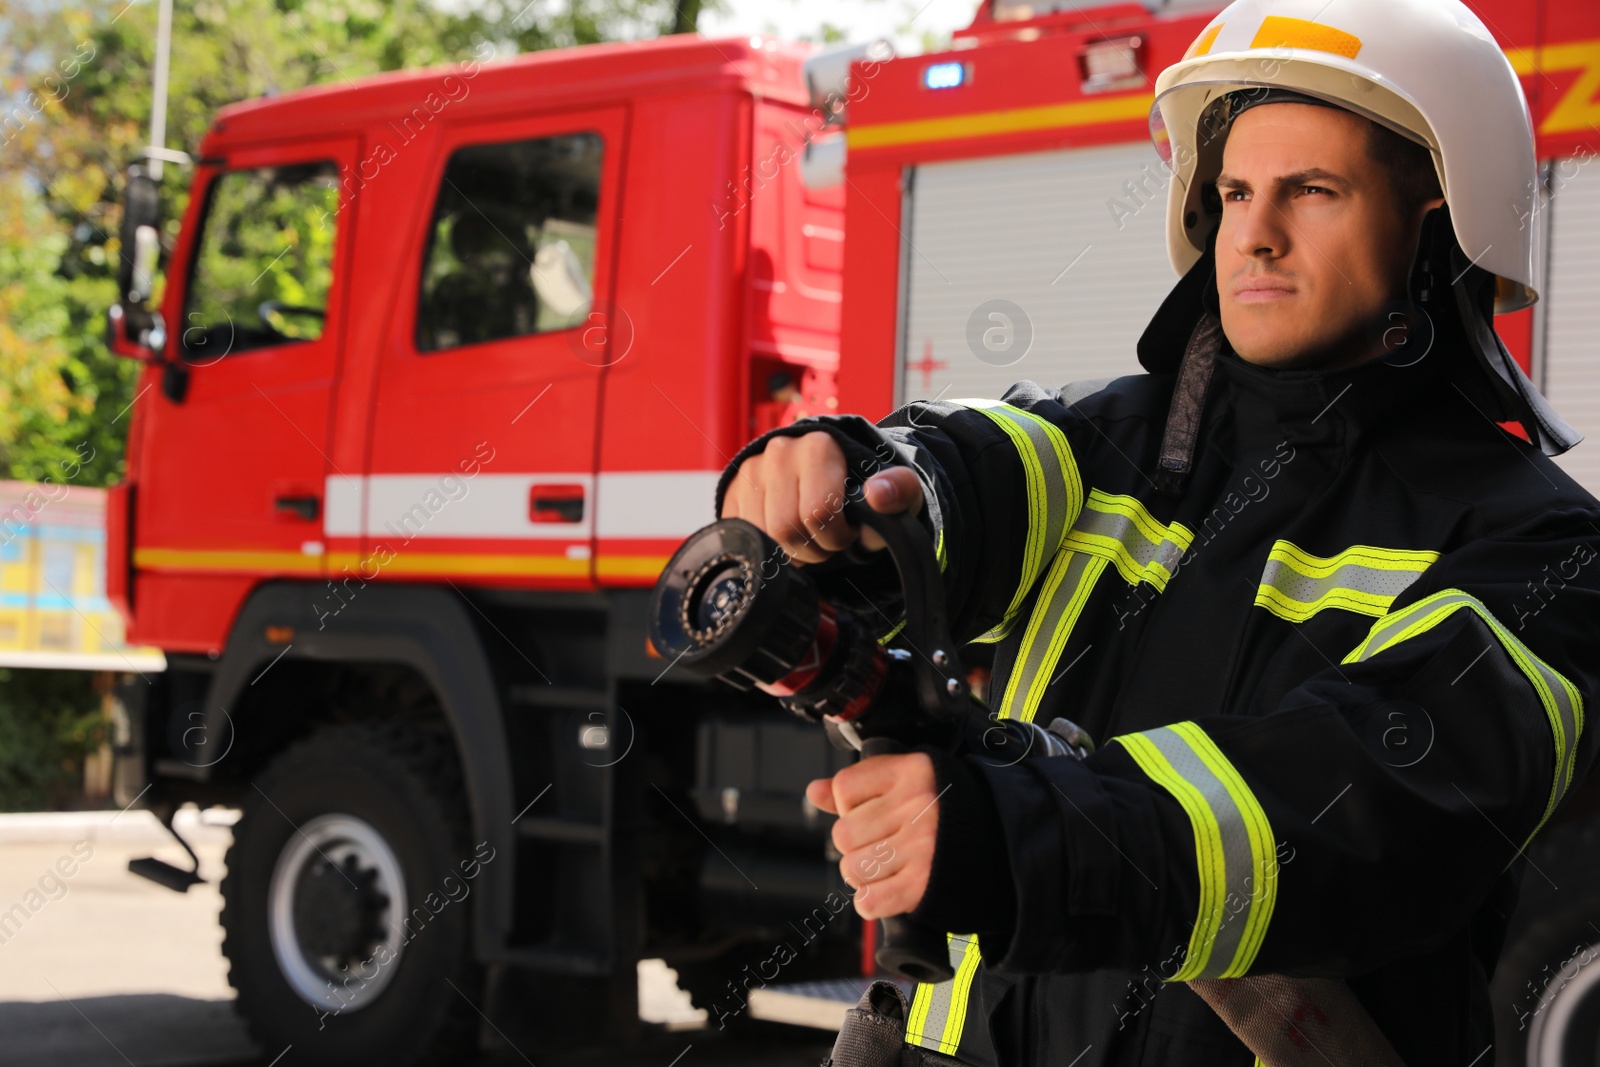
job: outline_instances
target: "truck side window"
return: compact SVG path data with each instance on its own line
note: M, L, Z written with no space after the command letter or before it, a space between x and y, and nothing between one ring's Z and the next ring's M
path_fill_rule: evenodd
M420 286L416 341L419 351L432 352L496 340L566 329L584 323L592 304L602 140L596 133L580 133L526 140L463 147L451 155L439 189Z
M331 285L339 190L337 165L329 160L296 165L238 170L222 174L211 187L186 301L180 334L186 358L204 360L263 346L315 340L322 335Z

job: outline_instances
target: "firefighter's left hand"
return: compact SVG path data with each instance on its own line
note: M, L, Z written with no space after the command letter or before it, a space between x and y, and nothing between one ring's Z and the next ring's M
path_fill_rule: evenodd
M933 761L924 753L873 756L839 771L833 778L813 780L807 787L807 797L817 808L840 817L832 829L832 839L841 856L840 867L846 882L857 890L854 896L855 909L865 920L910 913L920 902L928 886L938 823L938 793Z

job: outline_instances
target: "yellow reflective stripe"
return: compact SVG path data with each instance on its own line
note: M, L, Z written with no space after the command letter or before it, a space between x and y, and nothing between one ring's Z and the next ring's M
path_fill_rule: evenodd
M1009 630L1029 593L1083 507L1082 482L1069 444L1061 428L1032 413L1003 402L984 399L968 399L952 401L982 413L999 426L1016 448L1024 470L1029 515L1018 583L1001 621L977 641L997 641Z
M1215 938L1210 923L1220 912L1215 896L1217 885L1225 883L1226 865L1222 849L1221 832L1214 815L1202 794L1173 769L1151 740L1139 733L1110 739L1125 746L1145 774L1172 794L1187 814L1193 827L1199 876L1199 903L1198 916L1183 967L1171 977L1173 981L1200 977Z
M1378 596L1356 590L1337 588L1322 593L1309 603L1294 599L1273 586L1264 584L1258 589L1254 605L1290 622L1304 623L1322 610L1338 609L1369 616L1381 616L1393 601L1394 596Z
M1094 490L1090 492L1073 528L1068 532L1041 585L1000 704L1000 715L1033 721L1055 666L1095 587L1109 563L1130 583L1146 582L1163 591L1194 535L1180 524L1165 525L1156 520L1136 498Z
M976 935L948 934L949 957L954 973L952 980L941 983L919 983L914 994L907 1022L904 1043L934 1050L949 1055L954 1055L958 1050L964 1027L970 992L981 958Z
M966 952L954 977L949 1017L937 1050L948 1055L955 1055L958 1051L967 1013L970 993L981 958L976 935L971 935Z
M1019 614L1009 615L993 628L981 635L972 639L970 643L997 644L1010 636L1021 616Z
M1169 727L1186 739L1195 753L1227 791L1247 836L1250 850L1250 872L1240 887L1249 893L1250 906L1230 965L1216 976L1223 978L1243 976L1254 962L1265 936L1276 903L1277 885L1275 874L1276 851L1275 838L1266 811L1232 763L1202 728L1191 722L1182 722Z
M1274 837L1266 812L1230 761L1196 723L1182 722L1154 730L1115 737L1129 752L1144 773L1173 796L1188 815L1194 834L1198 874L1199 908L1184 964L1169 980L1184 981L1196 978L1231 978L1245 975L1256 959L1275 908L1277 890ZM1242 899L1240 907L1227 908L1229 899Z
M906 1026L905 1044L924 1046L924 1035L928 1027L928 1017L937 986L931 983L918 983L913 996Z
M1032 721L1050 681L1050 675L1097 582L1109 563L1105 558L1064 549L1058 553L1042 585L1038 601L1022 639L1013 670L1000 703L999 717Z
M1269 554L1254 604L1287 621L1303 623L1322 610L1335 608L1378 617L1386 613L1396 597L1412 584L1439 556L1438 552L1391 549L1360 545L1353 546L1331 557L1318 557L1285 540L1277 540Z
M1528 679L1547 714L1554 742L1555 770L1551 792L1544 811L1528 840L1544 825L1571 784L1575 759L1585 717L1582 697L1577 688L1518 639L1477 598L1458 589L1445 589L1374 622L1365 640L1343 659L1344 664L1363 662L1408 639L1431 629L1462 608L1475 612L1493 632L1509 657Z
M1163 524L1154 519L1141 502L1132 496L1110 494L1097 489L1091 491L1075 526L1066 536L1065 547L1106 558L1115 565L1124 579L1134 586L1143 581L1163 590L1177 568L1178 561L1193 542L1194 534L1180 523Z

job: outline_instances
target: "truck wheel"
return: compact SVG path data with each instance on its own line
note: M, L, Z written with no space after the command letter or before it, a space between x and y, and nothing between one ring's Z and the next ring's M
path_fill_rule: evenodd
M475 854L469 838L465 795L451 747L408 728L383 726L341 726L320 731L281 754L246 791L222 885L223 951L230 964L229 979L252 1036L270 1058L291 1043L301 1063L458 1063L475 1053L483 970L471 958L468 898L481 865L494 857Z
M1522 899L1512 923L1491 989L1496 1012L1496 1062L1511 1067L1573 1067L1600 1063L1600 885L1594 864L1600 853L1600 825L1580 823L1557 828L1529 854L1545 875L1530 869L1524 874ZM1550 888L1546 875L1560 886L1559 891Z

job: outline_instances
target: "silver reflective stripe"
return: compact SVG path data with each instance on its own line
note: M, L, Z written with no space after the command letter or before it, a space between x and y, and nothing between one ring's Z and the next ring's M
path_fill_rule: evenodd
M1083 486L1072 451L1063 430L1041 417L1007 403L982 399L952 401L983 413L1007 435L1021 459L1027 495L1028 518L1018 580L1000 623L975 640L991 643L1002 639L1010 629L1024 601L1060 545L1065 534L1083 507Z
M1139 534L1138 527L1132 518L1123 513L1086 510L1073 532L1100 537L1115 542L1122 548L1137 574L1133 581L1150 580L1153 565L1159 566L1165 573L1160 584L1165 585L1165 578L1174 573L1184 551L1183 547L1169 539L1154 545Z
M1192 540L1192 535L1182 524L1161 524L1134 497L1109 494L1097 489L1092 490L1043 580L1000 704L1000 715L1031 721L1036 714L1055 668L1091 594L1109 563L1131 584L1147 583L1163 591Z
M1125 746L1144 772L1174 796L1189 817L1194 831L1198 872L1199 908L1186 960L1171 980L1240 977L1247 973L1260 948L1275 905L1277 887L1273 833L1265 811L1231 763L1198 725L1186 722L1113 739Z
M1051 679L1050 675L1092 591L1108 564L1106 558L1064 549L1058 555L1042 585L1040 597L1024 634L1013 673L1008 680L1000 705L1000 716L1032 721Z
M1223 886L1245 888L1250 884L1249 877L1253 867L1251 851L1243 815L1222 783L1196 755L1189 745L1170 729L1159 729L1145 734L1166 758L1176 772L1197 789L1205 799L1217 821L1225 867ZM1215 903L1219 921L1207 958L1199 968L1199 977L1220 977L1223 970L1236 956L1245 925L1244 921L1222 922L1222 900Z
M1290 622L1304 622L1320 611L1333 608L1382 617L1397 596L1419 578L1438 557L1438 552L1387 549L1357 545L1330 557L1317 557L1282 539L1274 544L1263 572L1255 604Z
M1446 590L1418 602L1378 620L1372 626L1363 642L1345 658L1344 662L1363 662L1400 641L1431 628L1453 611L1461 607L1481 606L1478 599L1460 591ZM1482 613L1492 628L1494 621L1485 609Z
M1543 826L1570 786L1585 716L1581 694L1569 680L1545 663L1493 616L1480 600L1460 590L1444 590L1375 622L1365 640L1342 661L1360 663L1406 640L1431 629L1462 608L1475 612L1497 637L1507 655L1529 680L1547 714L1553 736L1555 756L1555 777L1545 811L1528 840Z
M905 1042L952 1056L958 1051L967 1011L970 992L981 957L976 935L949 934L949 957L954 976L951 980L937 984L921 983L916 989L906 1027Z
M1111 561L1125 580L1132 584L1147 582L1162 591L1176 571L1183 555L1193 541L1193 534L1179 523L1163 524L1153 518L1141 502L1130 496L1109 494L1097 489L1092 491L1074 527L1066 537L1066 547L1104 557Z

